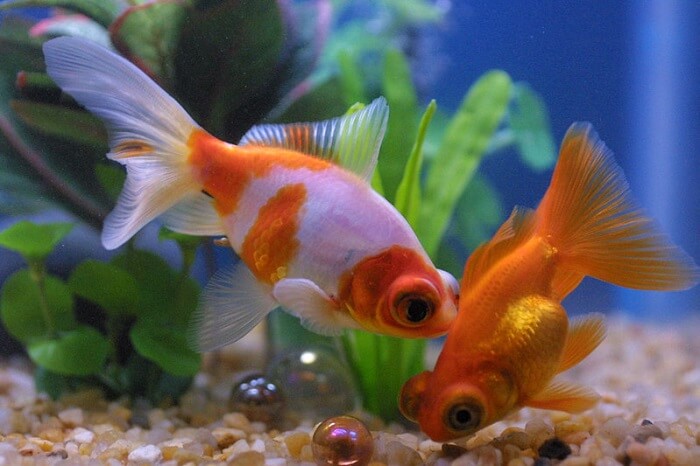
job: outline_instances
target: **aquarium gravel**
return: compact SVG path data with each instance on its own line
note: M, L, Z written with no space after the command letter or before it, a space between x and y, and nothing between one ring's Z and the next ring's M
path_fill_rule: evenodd
M585 362L564 376L596 388L603 398L595 408L578 415L530 409L525 409L467 439L447 445L431 441L421 434L399 425L386 425L361 413L355 413L370 429L375 442L371 465L494 465L525 466L700 465L700 341L696 337L700 322L690 322L683 326L659 328L612 318L607 339ZM236 374L221 376L201 374L178 406L159 408L123 401L107 401L97 392L81 392L54 402L35 392L29 369L23 361L6 361L0 372L0 465L96 465L143 464L315 465L312 446L313 422L303 421L292 426L277 427L250 421L241 413L227 412L227 396Z

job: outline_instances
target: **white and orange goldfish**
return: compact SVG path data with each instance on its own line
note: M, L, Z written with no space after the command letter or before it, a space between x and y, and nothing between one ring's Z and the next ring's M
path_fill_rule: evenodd
M556 375L578 364L601 343L605 335L604 316L596 313L569 321L561 302L587 275L624 287L654 290L676 290L691 287L699 281L698 268L690 257L671 243L633 203L622 171L588 124L573 124L565 136L549 188L536 211L517 208L490 241L477 248L467 262L461 284L458 314L432 372L426 371L411 378L403 387L400 396L400 408L406 417L419 423L422 430L435 441L445 441L469 435L495 422L523 406L572 412L586 410L597 401L598 395L589 388L554 379Z
M388 106L382 97L357 113L322 122L255 126L235 145L216 139L195 123L179 104L129 61L85 39L63 37L48 41L44 46L48 74L63 90L104 121L109 131L109 158L127 166L127 178L115 208L105 220L101 239L107 249L117 248L159 215L170 229L192 235L223 235L242 260L232 272L215 277L206 288L196 319L194 345L205 352L240 339L276 307L281 306L301 319L303 324L317 333L336 335L346 328L363 328L372 332L403 337L434 337L445 333L455 316L457 283L452 276L435 268L404 218L367 183L374 170L388 115Z

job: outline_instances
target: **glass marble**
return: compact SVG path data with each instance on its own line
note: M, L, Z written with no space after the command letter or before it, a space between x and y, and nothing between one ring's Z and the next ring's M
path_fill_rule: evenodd
M281 391L278 386L269 380L262 374L254 373L245 377L233 387L229 401L229 409L243 413L249 420L269 423L279 418L285 404L285 399Z
M321 423L314 432L312 440L312 450L316 464L320 466L366 466L371 461L374 449L374 442L371 434L365 425L359 420L353 417L344 415L329 418Z
M287 414L306 420L317 421L324 419L330 416L349 412L356 408L358 397L353 375L350 370L331 349L320 346L306 349L292 350L280 356L271 362L266 372L268 379L285 390Z

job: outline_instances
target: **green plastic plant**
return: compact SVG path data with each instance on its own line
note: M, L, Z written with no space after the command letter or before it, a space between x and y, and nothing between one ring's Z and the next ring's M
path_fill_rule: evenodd
M0 316L7 331L26 347L28 355L37 366L36 379L38 388L55 397L82 386L97 386L111 396L129 395L146 397L155 403L177 399L190 384L192 378L200 368L200 356L188 347L185 336L190 314L196 308L200 287L188 275L200 239L184 238L169 232L162 235L163 239L176 239L183 253L183 269L176 272L156 255L130 248L108 262L89 260L77 265L66 281L46 272L45 259L72 229L72 223L40 224L20 221L0 233L0 246L18 252L28 264L27 269L17 271L6 280L0 292ZM91 313L100 316L98 328L82 322L76 312L78 300L92 303Z
M315 1L294 6L283 0L129 0L7 0L0 3L0 21L0 165L0 213L13 214L54 207L69 211L79 219L97 228L114 203L104 188L104 180L114 180L109 189L119 191L120 185L119 169L106 161L106 134L100 121L62 94L45 73L41 44L48 38L58 35L80 35L115 49L138 66L177 99L202 126L219 137L235 142L252 126L272 113L280 115L306 91L302 83L314 69L328 25L321 13L323 5ZM39 22L8 13L19 7L53 7L54 14ZM314 119L313 108L309 112L297 109L309 119Z

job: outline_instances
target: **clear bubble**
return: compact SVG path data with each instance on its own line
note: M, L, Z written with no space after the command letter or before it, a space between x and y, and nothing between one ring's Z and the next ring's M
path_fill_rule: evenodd
M349 466L361 466L369 464L373 454L374 446L372 435L364 424L359 420L350 416L336 416L325 420L315 430L312 440L312 451L317 465L324 466L336 466L340 465Z
M270 380L284 389L286 396L286 402L287 414L306 420L317 421L335 415L352 411L356 407L357 399L357 392L352 374L349 369L332 350L324 347L314 347L309 349L293 350L277 358L268 366L267 375Z

